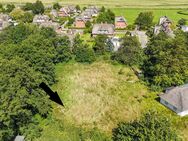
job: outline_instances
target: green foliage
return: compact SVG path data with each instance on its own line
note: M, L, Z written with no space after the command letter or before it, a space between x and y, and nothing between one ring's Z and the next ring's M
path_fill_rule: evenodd
M99 35L95 37L95 39L93 47L94 52L99 55L103 55L108 52L110 51L110 49L107 43L107 41L108 37L105 35Z
M81 41L80 35L77 35L74 39L72 47L72 51L75 56L75 59L77 62L90 63L94 62L96 58L95 57L94 51L90 48L89 47L86 43L85 45L82 39Z
M138 16L135 21L135 24L139 26L140 29L147 29L152 26L153 20L154 17L152 12L141 12Z
M186 19L183 18L179 20L178 23L180 25L186 25Z
M116 60L121 63L132 66L133 65L141 65L143 62L144 56L143 49L142 49L140 44L136 36L129 36L127 35L123 37L123 42L121 46L122 47L118 49L118 51L113 54L112 57L113 60Z
M11 13L10 11L10 15L14 20L18 20L18 21L22 19L24 15L24 11L22 9L18 8L14 8L12 11Z
M188 74L188 58L187 54L188 54L187 42L187 38L183 32L179 31L177 31L175 39L168 37L165 33L161 33L157 36L152 37L148 46L145 50L145 55L146 53L147 58L144 62L143 66L142 67L146 80L150 82L151 85L159 86L163 88L172 86L176 85L180 85L186 82L187 82Z
M35 6L31 3L27 3L21 8L25 11L33 10L33 6Z
M33 6L32 10L34 14L43 14L45 10L43 3L41 1L37 0L33 5Z
M53 9L59 10L61 7L62 6L58 3L54 3L53 5Z
M76 10L78 11L82 10L81 9L79 5L76 5Z
M8 140L15 135L19 134L23 134L20 129L24 127L27 127L29 123L33 122L32 117L37 114L38 114L42 117L44 117L48 115L49 109L50 108L45 95L39 90L38 85L41 81L45 81L44 80L39 72L35 72L30 66L29 68L29 63L27 62L23 59L17 57L15 58L10 59L12 60L6 59L1 59L0 62L0 68L1 66L0 75L0 83L2 87L0 89L0 103L1 107L0 114L1 114L0 118L0 122L1 128L4 131L1 131L0 135L0 140L5 141L3 140Z
M136 120L132 122L128 123L120 123L117 128L116 127L113 131L113 141L179 141L182 139L180 138L179 138L176 132L172 127L169 120L164 116L157 114L159 113L153 112L148 112L138 121Z
M6 10L4 10L8 13L10 13L15 7L15 5L13 4L7 4L6 6Z
M54 63L65 61L68 61L69 54L68 49L70 50L69 41L67 37L57 37L53 30L44 28L40 29L36 26L27 24L20 24L17 26L9 28L0 33L1 40L0 41L0 84L3 87L0 87L0 110L0 115L0 124L1 128L0 133L0 140L4 141L11 140L15 135L20 134L24 134L28 139L32 139L36 137L40 136L41 128L38 126L41 121L42 120L47 117L50 111L50 105L49 100L47 100L46 94L42 93L38 86L41 82L45 82L48 84L54 84L55 80L55 68Z
M115 15L109 8L107 11L101 12L100 13L98 17L97 18L96 22L99 23L105 23L114 24L115 16Z
M102 6L100 11L102 12L106 12L104 11L106 10L104 6Z
M90 63L94 62L96 60L95 57L94 51L90 48L89 49L88 45L84 45L83 47L80 47L76 49L75 54L75 59L77 62Z
M75 19L70 17L68 17L68 21L67 25L70 26L74 23Z
M29 12L25 12L22 18L22 21L25 23L32 23L34 15L33 14Z
M66 37L62 37L54 38L53 43L55 47L56 53L55 57L56 55L56 57L54 62L57 63L62 62L66 62L72 59L72 54L70 46L70 42L68 38L69 37L64 36Z

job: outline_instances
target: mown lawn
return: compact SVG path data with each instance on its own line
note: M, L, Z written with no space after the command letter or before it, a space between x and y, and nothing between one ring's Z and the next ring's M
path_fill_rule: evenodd
M132 8L134 9L128 8L113 8L110 10L113 10L116 15L116 16L121 15L125 17L128 21L129 24L133 24L136 18L140 12L148 11L152 11L154 16L154 22L157 23L160 17L163 16L167 16L175 23L173 24L177 24L178 20L182 18L188 19L188 15L183 15L176 13L179 11L181 11L181 9L146 9Z
M138 79L131 70L127 67L121 65L113 64L107 61L98 61L90 65L86 64L81 64L73 62L66 64L60 64L56 66L56 72L58 83L52 88L59 93L65 104L65 108L58 106L54 103L53 118L59 121L57 122L53 122L43 126L44 130L41 137L36 141L50 141L50 139L56 138L56 141L64 140L69 141L76 140L80 140L82 136L79 135L84 132L88 137L88 141L98 141L106 139L111 137L111 132L114 127L116 127L119 122L124 121L128 122L138 118L145 112L151 109L156 110L170 118L174 127L178 130L180 134L185 140L188 139L188 118L181 118L163 106L156 100L157 96L155 92L150 92L147 87L143 84ZM59 128L58 126L62 124ZM73 140L72 135L74 138Z

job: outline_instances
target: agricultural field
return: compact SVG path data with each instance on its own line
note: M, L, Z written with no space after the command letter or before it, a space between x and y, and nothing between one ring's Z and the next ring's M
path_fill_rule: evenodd
M97 141L110 139L112 130L120 121L131 121L140 117L141 114L151 109L156 110L164 114L172 120L174 126L186 141L188 138L187 118L181 118L163 106L156 100L157 96L156 93L150 92L146 86L140 82L132 70L122 65L112 63L108 61L98 61L92 64L81 64L73 62L69 62L68 64L60 64L56 66L56 71L58 82L53 88L53 89L58 91L65 104L65 108L56 107L54 103L53 118L57 120L50 123L43 123L41 126L44 130L41 137L36 141L50 141L56 137L56 141L67 140L76 141L81 139L83 132L88 140Z
M129 8L112 8L112 10L116 15L116 16L120 15L124 16L127 20L129 24L133 24L136 18L140 12L147 11L152 11L154 16L154 22L157 23L160 17L163 16L168 16L175 24L177 23L179 19L183 18L188 19L188 15L178 14L177 12L181 10L179 9L147 9L131 8L133 9Z
M87 0L41 0L46 4L50 4L56 2L60 2L62 4L74 4L87 5L91 4L98 5L103 5L107 7L142 7L147 7L152 8L156 7L167 8L172 8L170 7L177 8L187 8L188 6L187 0L141 0L143 1L137 0L93 0L95 1ZM17 4L29 2L34 2L34 0L0 0L0 2L5 3L19 3Z

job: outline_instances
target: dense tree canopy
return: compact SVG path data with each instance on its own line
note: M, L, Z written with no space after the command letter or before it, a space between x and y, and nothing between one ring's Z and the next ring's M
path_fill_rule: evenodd
M0 133L0 140L3 141L12 140L13 137L18 134L24 134L27 139L32 139L40 135L41 130L37 125L39 124L39 120L46 118L50 112L50 103L45 94L39 89L39 85L41 82L45 82L48 84L53 84L55 81L55 74L54 72L55 68L54 63L58 63L63 61L67 61L70 56L70 40L66 37L58 37L53 30L46 28L38 28L37 26L28 24L20 24L17 26L9 28L0 33L0 76L0 124L1 128Z
M112 56L112 59L119 61L121 63L132 66L133 65L138 65L142 64L144 57L143 49L142 49L140 44L136 36L131 36L125 35L127 36L124 36L122 40L123 40L121 46L118 50L119 51L115 52Z
M147 29L152 26L153 20L154 17L152 12L141 12L138 16L135 21L135 24L139 26L140 29Z
M136 120L132 122L128 123L120 123L117 128L116 127L113 131L113 141L179 141L182 139L178 137L175 131L171 126L170 122L169 121L166 117L153 112L148 112L138 121Z
M168 87L185 83L188 79L188 48L187 43L188 39L183 32L180 31L176 33L176 37L172 38L168 37L165 33L161 33L157 36L154 36L150 41L145 51L147 58L144 63L142 68L143 68L144 75L147 80L153 85L159 86L162 87Z
M93 50L94 50L96 54L100 55L104 55L105 53L110 51L110 49L107 43L107 41L108 37L105 35L99 35L95 37L94 45L93 46Z
M115 16L115 15L109 8L107 11L101 12L100 11L99 15L96 20L97 23L105 23L114 24Z

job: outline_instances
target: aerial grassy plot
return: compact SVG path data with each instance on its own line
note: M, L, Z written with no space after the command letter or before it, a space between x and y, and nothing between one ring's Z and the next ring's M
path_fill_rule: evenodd
M36 141L49 141L56 137L56 141L67 140L75 141L81 138L82 134L86 134L85 135L84 139L93 140L91 141L105 140L110 139L112 130L119 122L124 121L129 122L141 116L141 114L150 109L157 110L165 115L171 119L172 119L174 128L178 127L180 135L187 141L188 136L187 118L180 118L174 113L167 109L159 103L156 99L156 93L150 92L146 86L139 81L137 77L131 69L122 65L113 64L107 61L98 61L90 65L86 64L81 64L73 62L66 64L60 64L56 66L56 74L58 79L58 83L54 86L54 90L58 91L65 104L65 108L60 107L56 107L53 112L53 117L58 120L43 126L44 130L41 137ZM81 134L81 136L77 135Z
M21 138L27 141L145 141L188 141L188 20L188 0L92 0L17 0L0 0L0 97L0 141L12 141Z

